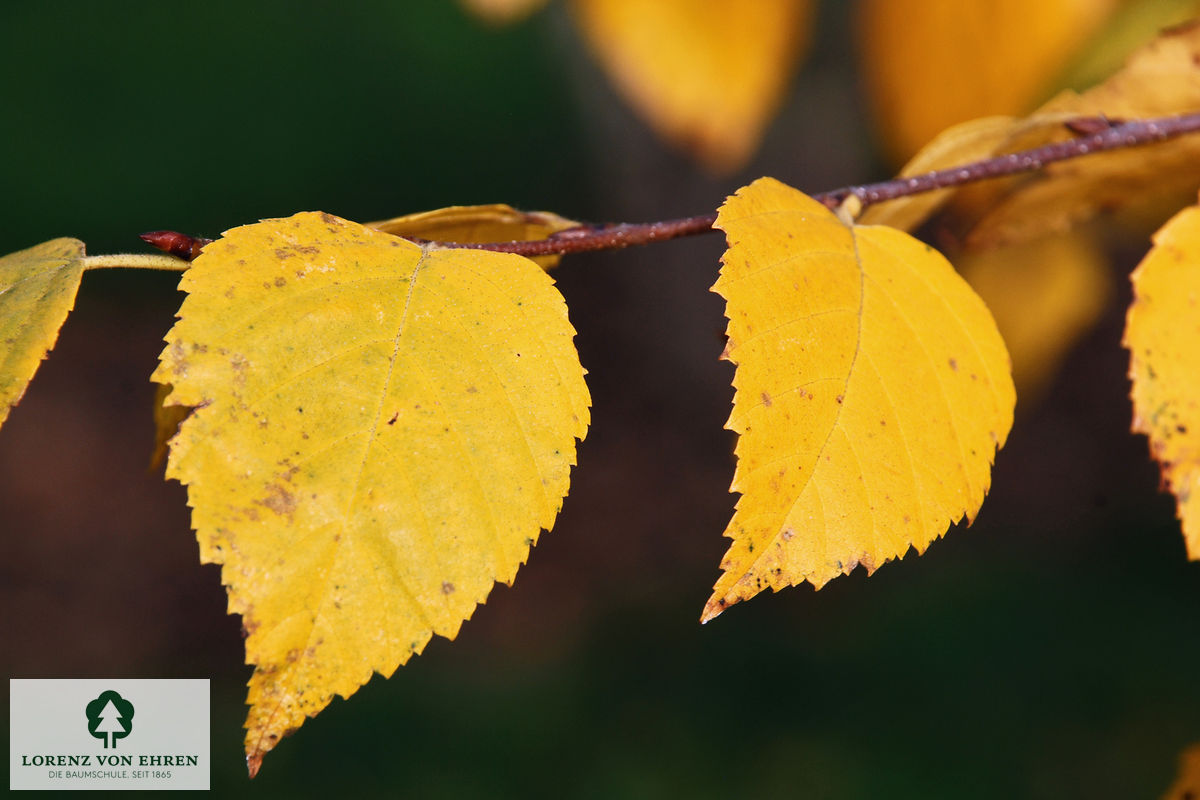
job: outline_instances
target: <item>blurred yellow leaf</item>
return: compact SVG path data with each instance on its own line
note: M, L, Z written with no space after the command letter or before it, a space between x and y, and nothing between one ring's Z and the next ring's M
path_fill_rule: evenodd
M1056 135L1066 135L1063 123L1077 116L1072 114L1039 114L1024 120L1005 116L986 117L958 124L942 132L916 154L899 173L899 177L907 177L949 168L1044 144ZM879 224L910 231L920 226L960 189L949 188L905 196L870 206L860 216L861 224Z
M572 7L585 38L621 93L663 138L688 152L714 171L729 172L743 165L752 154L780 102L808 42L813 12L813 0L745 0L736 4L721 0L575 0Z
M461 4L469 11L486 22L493 24L507 24L525 18L546 4L546 0L460 0Z
M1135 297L1128 311L1124 342L1131 354L1129 371L1134 411L1133 430L1148 435L1152 454L1161 466L1163 482L1175 495L1189 558L1200 561L1200 207L1192 206L1177 214L1154 236L1154 246L1131 276Z
M1120 0L1114 12L1109 15L1102 29L1094 35L1067 70L1059 77L1058 84L1061 88L1083 88L1099 83L1118 70L1133 51L1151 41L1164 30L1184 23L1195 16L1200 9L1199 0Z
M1162 800L1197 800L1200 796L1200 743L1196 743L1184 749L1179 758L1179 765L1177 778L1164 796Z
M1079 338L1095 325L1113 293L1107 256L1090 231L1075 231L1015 245L965 254L953 260L960 273L978 293L994 317L1012 359L1014 382L1022 399L1023 408L1028 408L1056 372L1064 356Z
M455 206L368 223L367 226L398 236L415 237L442 242L475 243L542 240L557 232L578 226L579 223L546 211L529 212L519 211L504 204ZM559 264L560 256L542 256L531 259L547 270Z
M38 367L56 341L60 329L74 304L83 271L84 244L72 238L58 238L0 258L0 425L5 421L11 409L19 402Z
M1200 137L1185 136L1167 142L1107 152L1052 164L1033 176L995 187L1003 196L993 201L971 232L967 243L980 247L1027 239L1063 230L1096 214L1129 206L1153 204L1160 209L1159 220L1188 201L1200 187ZM1100 85L1081 94L1065 92L1044 105L1035 115L1051 114L1083 116L1105 115L1119 119L1139 119L1200 110L1200 25L1194 24L1167 32L1132 55L1124 68Z
M497 581L510 582L542 530L551 528L566 492L577 439L585 436L590 404L563 299L544 270L518 256L470 250L430 249L326 214L306 213L234 229L206 248L180 282L187 294L153 380L174 385L168 402L196 408L171 441L167 475L186 484L203 562L221 563L231 611L244 617L247 662L256 665L249 686L246 750L252 775L278 739L326 706L334 695L349 696L376 671L388 676L436 634L452 638Z
M727 357L736 364L734 407L727 426L738 433L737 467L731 490L742 494L726 535L734 540L722 563L723 572L703 613L704 621L767 587L777 589L809 580L816 588L861 564L870 570L914 547L921 552L955 520L974 517L990 484L990 464L1010 430L1015 399L1006 349L985 306L941 255L894 228L846 225L820 203L772 179L764 178L740 190L721 207L717 224L730 243L715 290L727 300Z
M1116 0L905 0L865 0L859 5L858 18L864 77L884 145L897 163L906 159L940 131L962 121L990 115L1023 113L1055 88L1055 79L1117 6Z

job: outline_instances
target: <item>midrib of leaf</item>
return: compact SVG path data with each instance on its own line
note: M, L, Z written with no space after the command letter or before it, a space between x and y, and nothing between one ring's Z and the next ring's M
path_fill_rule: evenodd
M324 572L324 582L318 595L319 601L312 617L305 643L305 649L312 647L318 619L322 618L329 598L328 585L335 572L336 559L340 559L344 544L351 542L355 531L351 531L349 526L350 514L360 491L362 475L373 446L389 388L418 275L426 257L423 251L409 279L409 284L393 344L393 351L388 363L388 370L379 399L378 409L364 445L364 450L349 499L341 515L342 529L347 539L335 541L335 561ZM415 608L424 626L433 629L432 625L423 607L402 579L396 576L395 584L406 595L410 605ZM255 750L262 751L262 743L268 739L268 732L273 730L276 717L282 707L282 703L276 703L261 730ZM383 603L379 605L387 614L388 604ZM245 319L254 318L254 313Z
M395 336L393 340L393 350L388 363L388 369L379 397L377 412L368 433L364 446L364 450L352 488L349 500L342 514L343 531L352 536L355 532L349 530L350 515L360 492L362 475L376 440L379 423L382 417L385 403L388 396L402 337L404 332L418 275L424 265L426 254L423 250L409 278L409 285ZM423 606L417 601L416 596L403 581L397 581L412 605L416 608L422 622L426 627L433 628ZM327 593L323 593L318 615L324 608ZM340 552L342 546L340 539L337 545ZM313 635L310 631L309 645Z
M819 469L820 459L838 427L845 403L838 406L825 438L817 452L814 465L809 471L787 510L780 519L780 523L773 526L778 529L773 533L759 556L755 557L745 571L749 572L752 567L763 559L781 535L783 521L788 519L809 487ZM855 370L861 349L863 325L863 314L865 298L865 275L854 230L850 227L849 232L854 250L853 259L858 271L860 280L858 306L854 311L857 322L855 348L843 382L843 395L849 403L848 387ZM824 250L805 253L807 257L824 254L842 256L846 254L835 251ZM828 536L822 534L822 545L828 559ZM823 509L824 503L820 499L820 485L817 483L818 499ZM775 268L791 259L785 260L765 269ZM775 211L770 213L795 213L793 212Z

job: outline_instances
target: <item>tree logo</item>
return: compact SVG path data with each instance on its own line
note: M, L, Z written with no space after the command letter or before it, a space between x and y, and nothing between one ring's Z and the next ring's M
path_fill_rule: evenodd
M88 722L88 730L91 735L105 741L105 748L115 747L116 741L129 735L132 729L132 722L134 715L134 706L114 690L103 691L96 699L87 704L85 711Z

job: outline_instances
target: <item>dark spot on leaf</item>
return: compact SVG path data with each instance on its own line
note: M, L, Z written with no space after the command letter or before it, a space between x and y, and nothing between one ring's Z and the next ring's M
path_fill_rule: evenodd
M455 592L455 587L453 583L447 581L442 583L441 590L444 595L449 595Z
M473 385L467 387L466 392L472 394L477 393L478 389Z
M958 368L958 364L955 358L951 357L948 362L951 369L957 372Z
M395 424L398 418L398 412L397 412L388 420L387 424L390 426Z
M767 392L761 392L761 399L764 406L769 407L772 405L772 399Z
M839 393L836 397L836 402L841 405L844 401L844 395L840 394Z
M291 518L297 505L294 495L278 483L272 483L267 488L267 496L255 502L282 516L285 515Z
M794 538L795 534L793 530L789 528L784 530L781 534L781 538L785 541L789 541Z
M286 285L286 280L284 277L280 276L275 278L274 283L275 287L282 287Z

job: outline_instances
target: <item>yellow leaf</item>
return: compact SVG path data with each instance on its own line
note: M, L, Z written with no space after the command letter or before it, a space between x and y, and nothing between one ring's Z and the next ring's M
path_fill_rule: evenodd
M461 4L469 11L481 19L491 24L506 24L515 22L528 16L545 5L546 0L460 0Z
M422 238L435 241L461 243L475 243L542 240L557 232L577 227L579 223L548 212L526 212L516 210L504 204L455 206L368 223L368 226L397 236ZM561 257L554 255L537 257L531 259L548 270L557 265Z
M387 676L437 634L451 639L497 581L511 582L542 529L550 529L566 493L577 440L586 434L589 401L564 304L548 274L523 257L481 251L427 248L326 214L303 213L234 229L206 248L180 282L188 293L153 380L174 385L169 402L195 408L171 443L167 475L186 483L203 561L221 563L231 612L243 615L247 661L256 666L249 685L246 749L252 774L279 738L325 707L334 695L349 696L376 671Z
M5 421L11 409L19 402L38 367L56 341L58 332L74 304L83 271L84 244L72 238L59 238L0 258L0 425Z
M1060 77L1059 86L1066 88L1086 87L1101 82L1120 68L1131 52L1151 41L1163 30L1180 25L1196 16L1200 3L1196 0L1121 0L1114 12L1110 14L1103 27L1090 41L1067 71Z
M1162 800L1196 800L1200 795L1200 743L1194 743L1183 750L1179 757L1178 773L1175 781L1164 796Z
M994 317L1012 359L1014 382L1022 398L1023 408L1028 409L1055 373L1071 346L1096 323L1112 295L1108 258L1090 231L1075 231L1010 246L965 254L953 260L959 272L978 293Z
M663 138L690 153L713 171L728 172L740 167L752 154L781 101L794 70L808 44L813 8L812 0L746 0L737 4L721 0L575 0L573 7L585 38L621 93Z
M1042 114L1022 120L1006 116L986 117L958 124L942 132L913 157L900 172L898 177L906 177L949 168L1044 144L1057 134L1065 134L1063 123L1077 116L1072 114ZM876 204L867 208L860 217L862 224L879 224L910 231L920 226L960 189L949 188L920 193Z
M1186 136L1153 145L1112 151L1049 165L1041 172L1006 189L1007 195L995 202L970 232L969 245L982 247L1028 239L1063 230L1098 213L1136 204L1156 204L1169 208L1158 220L1193 197L1200 186L1200 136ZM1200 110L1200 25L1194 24L1170 31L1132 55L1124 68L1100 85L1082 94L1063 93L1038 110L1037 114L1104 115L1120 119L1140 119Z
M903 161L940 131L956 123L987 115L1023 113L1052 91L1055 79L1092 35L1100 29L1117 4L1114 0L977 0L968 3L955 0L864 0L859 7L859 31L865 80L883 140L895 161Z
M861 564L870 570L914 547L921 552L961 516L974 517L990 484L990 465L1011 426L1015 398L1005 347L985 306L938 252L894 229L872 226L848 227L818 202L766 177L737 192L721 207L716 226L726 232L729 245L715 290L727 300L728 358L736 364L734 407L727 426L738 433L737 466L731 490L742 494L726 535L733 539L703 620L767 587L777 589L807 581L818 587Z
M1130 370L1134 411L1133 430L1149 436L1151 452L1160 465L1164 484L1175 494L1189 559L1200 560L1200 207L1191 206L1172 218L1154 237L1154 246L1131 276L1135 298L1128 311L1124 343L1131 353Z

